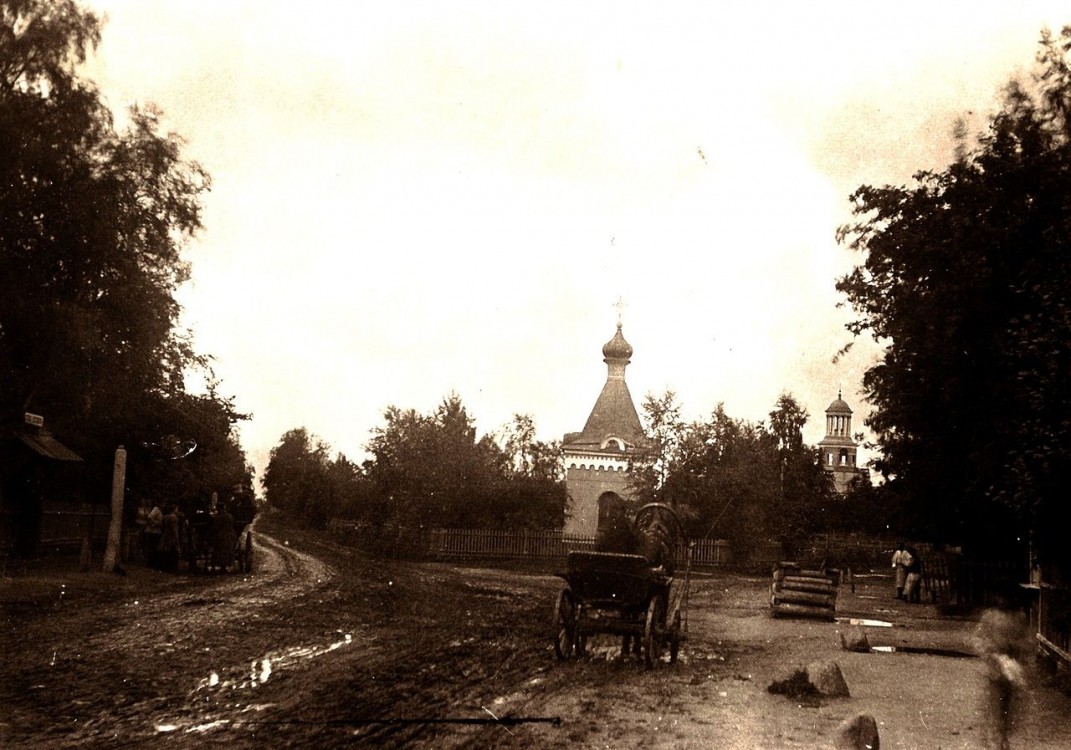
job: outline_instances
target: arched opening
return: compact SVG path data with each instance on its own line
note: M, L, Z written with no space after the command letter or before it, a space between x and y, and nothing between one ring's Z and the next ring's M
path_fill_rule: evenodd
M615 527L623 523L627 523L624 498L614 492L608 491L601 494L598 499L598 518L597 527L599 531Z
M608 491L601 494L598 499L598 522L596 548L601 551L625 553L632 552L631 526L626 513L626 507L624 499L614 492Z

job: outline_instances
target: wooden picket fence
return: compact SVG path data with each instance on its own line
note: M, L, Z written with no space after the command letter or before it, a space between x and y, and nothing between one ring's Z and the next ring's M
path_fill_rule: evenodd
M1031 609L1031 622L1037 641L1042 653L1062 664L1065 669L1071 669L1071 587L1066 582L1066 576L1049 566L1043 566L1043 570L1039 570L1035 579L1028 587L1035 597Z
M106 539L110 518L110 508L100 505L65 503L46 503L41 515L37 539L34 543L33 557L77 551L85 539L90 538L93 544L102 546ZM0 511L0 555L5 557L15 552L20 543L14 536L15 521L11 511Z
M570 551L594 550L597 537L565 535L561 529L549 530L439 529L394 528L386 532L342 519L333 519L330 525L331 531L356 543L373 543L381 547L388 546L393 554L430 559L472 559L547 562L563 562ZM692 565L697 568L721 567L731 563L731 544L725 540L702 539L691 544ZM689 552L686 547L677 551L677 559L684 561Z
M932 602L953 608L966 609L994 605L997 593L1015 590L1026 577L1026 566L1012 561L985 561L965 559L958 556L937 552L931 552L923 557L923 588Z

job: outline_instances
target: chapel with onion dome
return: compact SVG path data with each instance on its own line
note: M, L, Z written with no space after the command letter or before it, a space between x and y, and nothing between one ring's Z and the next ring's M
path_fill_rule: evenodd
M565 434L563 441L563 450L568 498L564 531L565 536L595 536L611 515L630 495L628 470L630 458L645 449L647 443L639 416L625 379L625 371L634 351L622 334L622 324L618 321L616 333L601 349L607 368L607 379L582 430Z

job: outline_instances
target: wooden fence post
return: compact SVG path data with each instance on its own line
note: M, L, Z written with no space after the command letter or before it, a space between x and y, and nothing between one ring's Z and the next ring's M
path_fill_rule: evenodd
M123 515L126 463L126 450L120 445L115 452L111 500L111 516L105 554L102 568L104 572L114 572L117 562L121 538Z

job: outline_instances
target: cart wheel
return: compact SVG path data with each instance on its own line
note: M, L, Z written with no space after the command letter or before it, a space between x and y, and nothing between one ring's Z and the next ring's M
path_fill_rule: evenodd
M661 597L656 596L651 598L648 605L644 635L644 657L647 668L651 668L661 658L662 640L665 634L662 625L664 621L664 604Z
M675 663L678 657L681 639L681 614L679 609L674 611L669 631L670 645L670 662Z
M555 606L555 613L554 617L557 631L554 647L558 659L565 660L571 656L573 649L576 632L576 615L573 597L569 589L563 589L560 593Z

